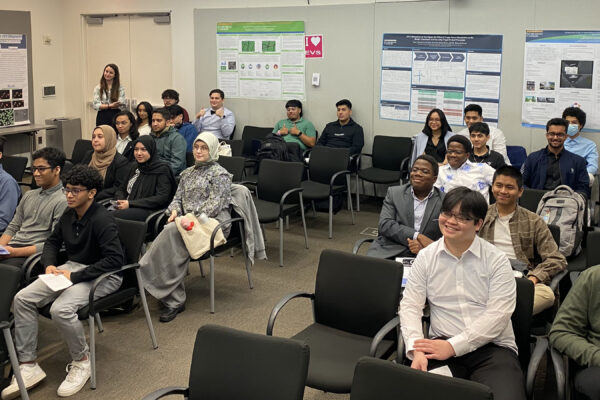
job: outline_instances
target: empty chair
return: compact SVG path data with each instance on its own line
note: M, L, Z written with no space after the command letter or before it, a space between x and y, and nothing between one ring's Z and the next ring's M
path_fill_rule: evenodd
M255 152L253 150L253 140L257 140L261 141L273 131L273 127L264 127L248 126L244 126L241 139L243 144L242 149L242 153L241 155L247 158L251 158L255 156Z
M83 159L88 152L93 150L92 144L91 140L79 139L75 143L71 155L71 159L67 159L73 164L80 164Z
M1 163L3 169L9 174L21 185L25 171L28 161L26 157L4 155L0 160L0 165Z
M538 189L524 188L523 193L519 200L519 205L524 208L535 213L536 213L538 205L542 197L547 191L547 190Z
M299 400L303 398L309 359L309 351L308 346L298 341L255 334L214 325L205 325L198 330L193 351L188 387L169 387L158 390L146 396L144 400L156 399L177 394L191 400L199 399L206 400L266 400L270 399L285 400Z
M241 182L244 170L245 160L243 157L234 156L230 157L226 156L220 156L217 162L230 173L233 175L232 182Z

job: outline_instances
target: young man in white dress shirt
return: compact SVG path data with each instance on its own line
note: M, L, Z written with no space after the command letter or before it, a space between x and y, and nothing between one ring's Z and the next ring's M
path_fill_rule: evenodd
M496 400L525 400L524 378L517 356L517 348L510 318L516 305L516 284L508 258L493 245L477 236L487 212L487 203L481 194L465 187L459 187L446 194L443 201L439 218L439 225L443 237L419 252L412 266L399 311L402 333L406 346L406 355L412 361L411 368L427 371L446 364L454 376L479 382L491 388ZM431 320L428 339L424 339L421 321L426 300L429 304Z

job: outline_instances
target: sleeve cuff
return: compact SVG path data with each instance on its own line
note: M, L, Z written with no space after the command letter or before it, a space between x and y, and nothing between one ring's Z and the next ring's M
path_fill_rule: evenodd
M466 337L464 333L462 333L447 340L452 346L457 357L461 356L468 353L473 350Z
M419 233L420 232L415 231L415 233L413 235L413 240L417 240Z

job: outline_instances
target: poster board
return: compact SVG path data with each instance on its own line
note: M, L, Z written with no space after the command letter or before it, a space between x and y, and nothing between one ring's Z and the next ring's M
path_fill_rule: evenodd
M24 125L30 123L28 110L29 104L29 99L27 67L27 40L25 34L0 34L0 127L19 125Z

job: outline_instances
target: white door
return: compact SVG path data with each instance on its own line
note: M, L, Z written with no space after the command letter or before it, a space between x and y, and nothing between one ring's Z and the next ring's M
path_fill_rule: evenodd
M156 24L152 16L121 15L114 17L105 17L101 25L89 24L84 21L85 49L84 53L86 69L86 96L87 102L83 125L83 138L91 138L91 134L95 124L97 111L91 107L94 87L98 85L105 66L110 63L118 65L120 75L120 83L125 88L127 108L134 112L137 104L142 101L148 101L154 105L162 105L160 96L163 90L171 87L172 79L171 44L171 33L170 24Z

